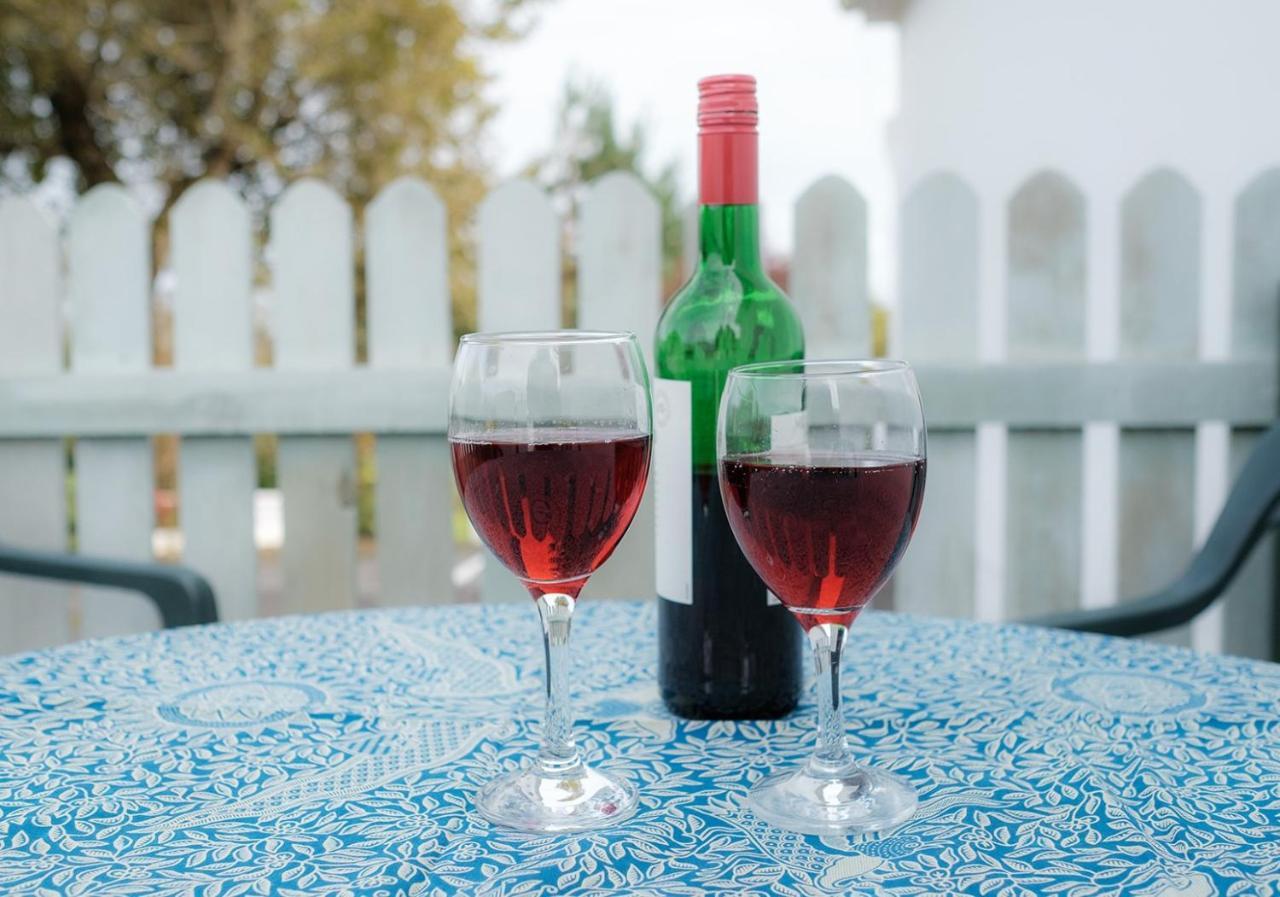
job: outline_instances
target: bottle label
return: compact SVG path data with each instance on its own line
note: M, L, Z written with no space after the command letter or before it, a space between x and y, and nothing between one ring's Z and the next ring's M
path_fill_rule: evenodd
M654 491L656 588L660 598L686 605L692 605L692 463L691 384L687 381L658 378L654 381L653 401L654 427L652 482Z

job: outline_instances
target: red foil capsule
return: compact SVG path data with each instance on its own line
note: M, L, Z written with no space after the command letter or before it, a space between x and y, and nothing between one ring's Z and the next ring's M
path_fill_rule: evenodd
M727 74L707 77L699 81L699 105L698 110L700 177L699 202L704 205L725 205L756 204L758 200L758 113L755 78L749 75Z

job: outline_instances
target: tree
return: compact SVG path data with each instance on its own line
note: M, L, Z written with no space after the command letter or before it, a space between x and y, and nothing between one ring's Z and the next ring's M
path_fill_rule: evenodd
M451 222L464 222L487 186L478 140L492 111L482 92L486 79L477 54L484 44L516 36L521 0L498 0L488 6L492 18L480 21L452 0L5 0L0 6L0 158L6 158L0 176L18 188L42 178L49 161L64 156L75 164L83 189L108 181L159 184L166 209L192 184L204 176L227 177L259 212L292 178L322 176L360 208L381 186L401 173L418 173L434 185L449 209ZM454 300L469 298L464 249L454 226L453 256L461 278Z
M661 208L664 287L671 287L679 274L682 223L676 162L672 160L650 172L648 164L648 137L643 123L635 122L627 133L621 133L615 115L613 98L606 88L597 83L571 80L566 84L557 115L554 142L549 152L531 164L528 172L546 187L568 231L569 243L573 238L572 227L579 206L591 181L611 171L628 171L638 176L654 194ZM572 252L566 256L564 297L573 296L576 281Z
M476 137L491 111L479 92L485 80L476 55L476 40L508 37L515 2L500 3L494 21L472 22L449 0L366 0L360 3L292 0L7 0L0 13L0 153L18 153L38 179L47 161L62 154L75 163L87 188L106 181L156 180L174 192L205 175L237 178L250 191L275 192L286 177L321 173L353 196L366 196L388 172L408 168L443 179L477 170Z

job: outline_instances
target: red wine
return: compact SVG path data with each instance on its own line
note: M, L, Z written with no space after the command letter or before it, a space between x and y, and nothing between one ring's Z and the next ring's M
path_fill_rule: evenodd
M802 686L803 634L784 607L767 600L765 587L743 555L726 521L716 474L716 417L728 370L744 363L804 358L804 339L798 315L781 289L768 278L760 253L757 198L757 109L754 78L722 74L699 82L699 260L695 271L666 307L655 336L656 379L654 383L656 564L658 603L659 682L662 699L671 712L691 719L780 717L794 709Z
M555 584L555 590L576 596L588 577L610 556L628 527L639 504L649 469L650 436L633 432L559 429L532 433L526 430L498 431L450 440L455 476L466 512L484 543L530 589L541 595L540 585Z
M755 570L807 630L819 621L849 624L892 574L914 530L922 501L926 470L924 459L877 455L825 458L821 456L774 454L722 461L724 495L729 522Z

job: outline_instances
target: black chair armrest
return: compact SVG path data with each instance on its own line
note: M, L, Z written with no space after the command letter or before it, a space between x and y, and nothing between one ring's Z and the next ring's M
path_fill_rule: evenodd
M1280 424L1275 424L1267 431L1249 456L1205 544L1193 558L1184 573L1162 591L1109 608L1077 611L1035 618L1024 621L1036 625L1122 636L1139 635L1162 631L1188 622L1211 605L1222 595L1253 549L1269 529L1280 524ZM1280 618L1280 605L1274 612Z
M1164 631L1190 621L1212 602L1212 596L1203 596L1201 600L1196 600L1196 596L1187 596L1174 588L1167 591L1110 607L1073 611L1033 618L1025 621L1029 624L1082 632L1129 637Z
M142 593L158 608L164 628L217 622L218 616L214 593L206 580L193 570L182 566L140 562L131 562L17 548L10 545L0 544L0 572L39 578L119 588Z

